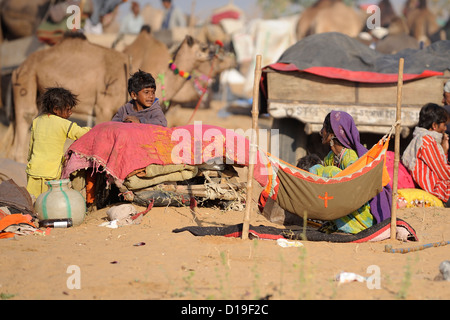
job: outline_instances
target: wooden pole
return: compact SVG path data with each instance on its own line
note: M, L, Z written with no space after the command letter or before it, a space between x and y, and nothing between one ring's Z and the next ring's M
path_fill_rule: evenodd
M391 240L396 240L396 224L397 218L396 218L398 194L397 190L398 186L398 172L400 152L400 142L401 120L402 89L403 85L403 75L404 59L400 57L399 64L397 90L396 122L395 133L395 150L394 165L392 198L391 213L391 229L390 227Z
M193 34L193 30L195 23L195 14L196 0L192 0L191 3L191 11L189 19L189 24L188 26L191 33L192 34Z
M243 224L242 235L242 239L248 239L249 226L250 220L250 216L252 208L253 178L253 173L257 150L257 135L258 127L259 105L259 86L261 75L261 55L256 55L256 63L254 75L253 97L252 110L252 129L250 141L249 156L249 161L247 177L247 186L246 203L246 207Z

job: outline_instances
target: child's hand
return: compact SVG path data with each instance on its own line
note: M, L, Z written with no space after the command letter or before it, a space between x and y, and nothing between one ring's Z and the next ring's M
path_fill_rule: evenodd
M127 116L124 120L124 122L131 123L140 123L140 121L138 117L134 116Z
M449 135L447 133L443 133L443 136L441 144L443 148L445 154L448 154L449 146Z

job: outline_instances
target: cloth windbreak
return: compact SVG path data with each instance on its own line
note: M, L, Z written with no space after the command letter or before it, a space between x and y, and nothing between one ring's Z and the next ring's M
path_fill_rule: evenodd
M339 141L346 147L355 150L360 158L369 151L360 143L360 136L353 119L348 113L341 111L332 111L330 119L332 128ZM383 221L384 219L389 218L391 214L392 192L390 185L386 185L383 189L382 192L370 201L371 211L377 222Z

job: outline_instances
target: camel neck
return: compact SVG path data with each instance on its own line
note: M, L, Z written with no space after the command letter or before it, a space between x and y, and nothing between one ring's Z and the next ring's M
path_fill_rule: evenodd
M190 72L184 71L179 69L176 64L175 64L173 60L170 60L169 63L169 69L171 69L175 75L178 75L186 79L186 80L190 80L191 79L191 75Z
M170 101L176 93L184 84L186 80L190 80L192 76L190 71L183 70L177 66L175 62L171 60L168 66L169 72L166 71L158 75L159 84L158 88L159 94L163 102L166 107L170 104Z

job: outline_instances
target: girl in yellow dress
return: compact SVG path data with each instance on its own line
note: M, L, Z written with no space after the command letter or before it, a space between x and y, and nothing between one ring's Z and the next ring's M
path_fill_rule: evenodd
M67 119L71 116L72 110L79 102L76 95L66 89L59 87L55 87L47 89L39 99L38 104L40 112L36 118L32 121L31 136L28 154L28 162L26 170L27 176L27 189L29 193L37 198L42 193L48 191L48 186L44 183L47 181L60 179L64 155L64 145L67 139L76 140L89 131L92 128L86 127L80 127L75 123Z

